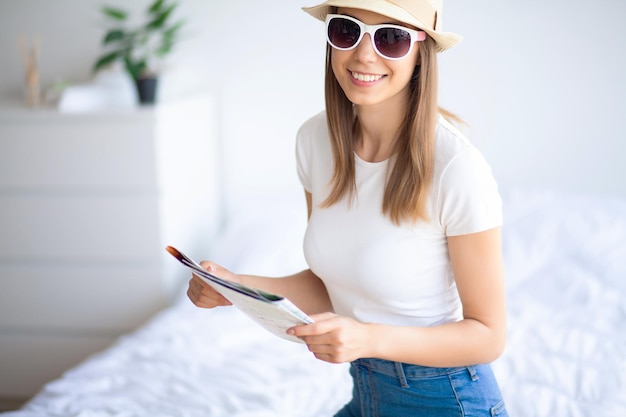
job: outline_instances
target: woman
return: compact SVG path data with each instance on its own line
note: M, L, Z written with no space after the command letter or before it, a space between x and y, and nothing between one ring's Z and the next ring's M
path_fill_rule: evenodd
M427 0L332 0L304 10L327 24L326 111L310 119L300 129L297 140L298 173L305 190L309 220L304 243L305 256L311 269L280 279L234 274L208 261L202 266L225 278L286 296L313 318L315 323L291 328L287 332L301 338L318 359L332 363L350 362L354 384L353 399L335 416L506 416L506 410L489 364L503 352L506 335L506 313L500 229L502 223L501 202L490 168L478 151L444 117L437 105L437 53L458 44L460 36L440 31L441 5ZM198 306L209 308L230 303L197 278L192 276L187 295Z

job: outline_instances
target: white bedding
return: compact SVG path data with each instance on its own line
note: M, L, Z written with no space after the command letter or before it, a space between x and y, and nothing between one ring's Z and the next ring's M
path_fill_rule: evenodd
M507 278L510 335L506 352L494 365L511 417L624 417L626 411L626 201L598 197L565 195L547 192L518 191L505 195L504 249ZM329 416L348 399L351 387L346 365L331 365L315 360L301 344L289 343L270 334L230 307L207 311L193 307L182 293L178 302L135 332L122 337L115 345L66 373L63 377L46 385L43 390L20 411L7 413L5 417L132 417L136 416L305 417ZM302 203L280 202L272 206L256 207L254 212L231 213L231 223L220 242L216 261L236 271L269 274L286 274L305 266L300 252L305 213Z

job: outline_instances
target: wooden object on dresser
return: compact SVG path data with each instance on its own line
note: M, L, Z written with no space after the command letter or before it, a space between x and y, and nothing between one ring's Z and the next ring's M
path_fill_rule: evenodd
M214 133L214 105L209 98L196 98L132 111L73 114L63 114L51 109L31 110L10 104L0 105L0 397L31 397L47 382L60 376L62 372L114 342L118 336L135 328L153 315L180 293L188 279L166 253L165 245L177 245L199 258L209 257L212 238L219 224L220 212Z

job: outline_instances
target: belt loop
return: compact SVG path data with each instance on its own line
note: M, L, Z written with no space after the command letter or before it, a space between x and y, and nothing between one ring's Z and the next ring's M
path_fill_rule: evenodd
M408 388L409 386L404 372L403 365L401 362L394 362L397 376L399 380L400 384L402 388Z
M478 373L477 375L476 367L474 366L467 366L467 369L472 381L477 381L479 378Z

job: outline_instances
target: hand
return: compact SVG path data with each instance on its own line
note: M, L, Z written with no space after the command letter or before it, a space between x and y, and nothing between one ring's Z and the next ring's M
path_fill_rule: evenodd
M288 329L287 333L298 337L305 342L316 358L331 363L338 363L349 362L362 357L367 357L366 350L370 345L368 329L366 324L347 317L337 315L333 313L323 313L310 316L315 322L311 324L292 327Z
M227 306L233 304L215 290L208 284L200 278L194 274L193 275L189 282L189 285L187 293L188 298L198 307L205 308L212 308L220 306ZM238 281L235 274L232 273L220 266L208 261L203 261L199 264L212 274L221 278L233 281Z

